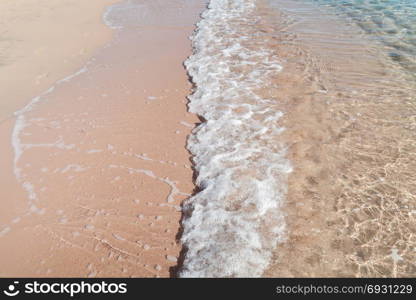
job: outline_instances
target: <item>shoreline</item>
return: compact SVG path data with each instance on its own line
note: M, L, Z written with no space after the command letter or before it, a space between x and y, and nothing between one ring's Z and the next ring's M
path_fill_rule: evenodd
M4 201L3 205L10 207L15 210L22 207L20 199L26 198L25 193L17 182L13 173L14 150L11 142L14 125L16 118L15 113L24 108L38 95L43 93L60 80L78 71L95 51L109 41L113 33L109 28L102 23L102 14L109 5L118 1L116 0L107 0L103 2L98 0L86 2L73 0L66 4L78 5L83 12L78 19L71 18L73 7L69 9L58 2L51 3L43 0L19 1L3 1L0 5L4 31L0 44L0 49L6 50L0 60L0 81L5 82L0 92L1 103L0 124L0 138L4 146L0 150L0 167L5 175L0 177L0 185L9 188L0 190L0 196ZM0 217L8 223L12 220L7 216L7 211L3 210ZM53 26L55 18L61 19L58 26ZM68 36L62 36L61 31L68 32ZM81 34L80 25L85 30ZM52 26L56 30L50 30Z
M351 21L333 8L328 9L315 3L279 0L231 1L214 0L202 16L207 0L155 0L95 1L6 0L0 4L0 12L7 27L0 37L0 80L10 83L0 94L0 140L7 146L0 149L0 196L3 200L0 212L0 276L7 277L408 277L415 275L415 185L416 181L415 88L410 66L405 71L406 54L392 53L364 29L373 27ZM50 24L60 19L61 23L52 30Z
M0 41L0 49L4 51L0 60L0 81L5 83L0 93L0 99L9 99L0 103L1 107L0 122L13 116L14 112L24 107L30 99L42 93L59 80L77 71L92 56L95 51L110 41L113 34L112 30L103 24L102 17L106 8L121 0L89 1L70 0L64 5L57 1L35 0L26 1L20 0L15 1L5 0L0 5L3 31ZM77 18L72 17L77 11ZM55 22L58 18L61 22Z

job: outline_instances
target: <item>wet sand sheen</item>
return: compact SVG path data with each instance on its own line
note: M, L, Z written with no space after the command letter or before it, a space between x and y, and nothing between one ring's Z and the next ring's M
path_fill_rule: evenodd
M0 188L0 196L3 206L9 208L0 210L1 229L11 222L14 214L18 214L26 205L24 200L27 196L14 176L13 171L14 150L10 141L15 121L14 112L25 106L34 96L38 95L47 89L55 82L75 72L85 63L95 50L109 41L112 35L112 30L102 23L102 18L106 5L117 2L112 0L94 0L90 1L74 0L61 1L57 0L5 0L0 3L0 20L2 31L0 35L0 80L2 84L0 90L0 138L2 147L0 147L0 168L2 172L0 179L0 186L5 188Z
M50 93L44 94L31 111L21 111L24 128L17 131L16 147L22 151L15 164L20 184L28 193L4 214L1 238L2 276L124 276L169 276L171 267L176 265L180 249L176 239L179 227L181 201L191 193L193 188L191 164L185 146L186 138L198 118L186 112L186 99L191 87L182 64L191 51L189 37L205 2L173 1L168 4L164 1L130 1L130 11L135 9L146 13L140 19L123 16L122 6L116 6L113 13L108 15L108 21L124 28L118 30L112 42L95 54L81 74L71 79L54 85Z
M118 1L116 0L93 0L89 1L75 0L3 0L0 4L0 26L2 30L0 34L0 82L2 83L0 91L0 122L12 116L13 112L25 106L32 97L41 93L58 80L78 70L80 65L84 64L97 48L102 46L111 39L112 31L101 22L105 7Z

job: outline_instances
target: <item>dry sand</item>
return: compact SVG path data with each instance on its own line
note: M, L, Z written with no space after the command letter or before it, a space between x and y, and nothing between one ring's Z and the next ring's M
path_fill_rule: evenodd
M191 87L182 63L191 52L189 37L205 1L133 1L138 11L145 12L141 20L125 18L124 29L118 30L110 43L100 48L113 34L101 21L104 6L114 1L83 1L79 0L51 1L34 0L30 1L5 1L0 4L0 12L14 24L6 33L11 42L0 47L8 47L0 69L0 82L10 82L0 89L0 99L11 99L1 103L3 121L0 126L1 152L1 187L2 208L0 214L0 276L169 276L181 249L176 240L179 228L181 201L193 191L191 164L185 145L187 136L198 119L186 111L186 99ZM50 87L54 89L43 95L31 110L20 114L19 119L9 116ZM87 58L92 55L83 72L67 81L56 81L81 69ZM13 128L15 128L14 150L10 143ZM16 121L26 125L22 130L16 130ZM21 156L15 156L15 149L22 150ZM38 33L43 38L34 38Z

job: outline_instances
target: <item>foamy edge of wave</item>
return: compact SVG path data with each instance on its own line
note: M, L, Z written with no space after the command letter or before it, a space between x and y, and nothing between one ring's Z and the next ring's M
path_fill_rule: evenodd
M13 169L16 179L21 185L28 195L29 208L29 212L43 213L43 210L37 207L36 202L38 201L38 197L31 182L27 181L21 169L18 165L21 157L26 149L38 146L54 146L63 147L62 141L60 140L53 144L49 145L35 145L23 143L20 137L21 134L24 129L29 126L28 122L26 119L25 114L33 110L38 103L43 100L42 98L52 93L56 87L78 76L87 71L87 67L85 66L76 72L57 81L48 89L40 95L33 98L31 100L28 104L18 111L14 112L16 119L12 132L11 138L11 142L14 152Z
M21 157L26 149L36 146L47 146L66 147L61 140L56 141L56 143L48 145L31 145L23 143L20 136L24 129L30 125L26 119L25 114L33 110L42 99L53 92L57 87L64 83L68 82L82 74L88 71L88 67L92 61L91 57L83 66L75 72L53 83L52 86L37 96L32 98L29 103L19 110L13 112L16 119L14 126L12 130L11 141L14 153L13 166L13 171L16 179L21 185L26 192L28 196L29 210L28 214L31 214L32 212L41 213L43 209L39 209L36 204L38 200L38 196L35 191L32 183L26 180L21 168L18 165ZM114 5L107 6L102 16L102 22L111 29L115 30L122 28L116 26L109 21L108 17Z
M192 153L197 177L196 183L200 191L185 202L183 207L184 213L182 241L186 251L182 269L178 275L182 277L260 277L268 265L278 241L284 240L285 223L280 209L286 192L286 176L292 169L290 163L285 157L285 146L275 141L284 128L276 127L276 123L283 114L272 107L277 102L273 99L265 99L256 94L255 90L264 87L263 79L282 70L277 58L267 48L260 45L256 51L249 50L243 46L249 40L243 31L256 23L256 18L253 13L256 7L256 0L211 0L200 21L192 38L194 54L184 63L196 87L193 94L189 98L189 110L204 118L205 122L194 129L188 140L188 149ZM246 71L239 72L239 68Z
M121 4L113 4L115 5L111 5L106 8L104 14L103 12L102 19L103 23L111 29L115 30L119 30L123 28L123 26L121 25L116 25L114 21L111 20L110 16L114 9L118 7Z

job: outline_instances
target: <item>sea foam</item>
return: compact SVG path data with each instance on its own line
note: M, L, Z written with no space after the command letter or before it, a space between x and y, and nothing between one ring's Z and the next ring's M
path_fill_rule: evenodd
M278 139L283 129L277 125L283 114L278 109L278 99L265 98L261 91L272 86L271 77L282 70L279 59L260 37L257 29L256 0L211 0L192 38L194 53L185 63L196 89L189 98L189 110L198 115L205 121L192 131L188 141L188 148L192 154L197 176L196 183L200 191L183 204L184 213L182 242L187 250L179 277L260 277L269 263L274 249L279 241L283 241L285 226L281 207L286 191L286 178L292 167L285 157L285 147Z

